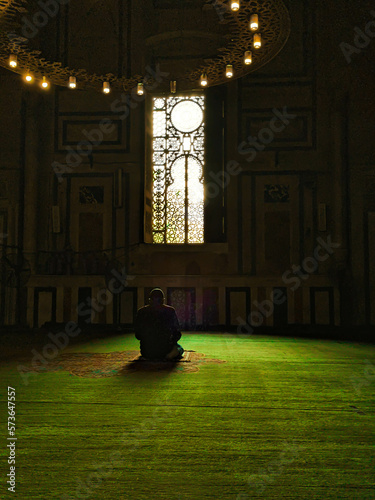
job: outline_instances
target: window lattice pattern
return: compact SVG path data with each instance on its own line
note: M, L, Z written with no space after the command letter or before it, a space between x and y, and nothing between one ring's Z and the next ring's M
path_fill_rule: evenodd
M203 174L204 150L204 96L182 97L153 98L153 207L153 243L204 243L204 197Z

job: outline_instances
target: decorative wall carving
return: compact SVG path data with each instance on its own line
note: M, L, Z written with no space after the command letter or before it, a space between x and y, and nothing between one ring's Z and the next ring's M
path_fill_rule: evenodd
M289 202L290 197L289 196L289 185L273 184L266 184L264 187L264 199L265 203L285 203Z

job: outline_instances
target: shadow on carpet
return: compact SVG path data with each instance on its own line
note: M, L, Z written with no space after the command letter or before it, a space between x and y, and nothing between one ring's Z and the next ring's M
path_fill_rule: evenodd
M205 354L192 351L185 351L184 357L180 360L176 361L152 361L146 360L140 356L139 351L126 351L122 352L102 353L64 353L59 355L57 359L47 361L43 364L35 363L27 365L22 365L22 360L20 360L19 371L25 373L38 373L62 371L66 371L74 376L96 378L127 375L136 372L156 372L165 371L181 373L188 373L197 372L202 364L215 363L225 363L225 361L216 359L207 358Z

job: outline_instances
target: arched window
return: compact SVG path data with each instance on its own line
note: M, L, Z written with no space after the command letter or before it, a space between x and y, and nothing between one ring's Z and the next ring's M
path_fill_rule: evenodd
M151 207L152 242L158 244L181 244L204 243L204 187L203 182L205 142L205 126L204 119L205 97L201 95L190 96L156 97L152 98L152 180Z

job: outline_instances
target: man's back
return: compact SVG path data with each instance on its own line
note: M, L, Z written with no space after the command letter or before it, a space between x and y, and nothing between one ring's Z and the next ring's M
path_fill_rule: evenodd
M144 357L152 359L163 358L167 355L176 344L181 337L181 334L176 313L174 308L163 304L158 305L149 305L141 308L138 311L135 323L135 334L137 339L140 340L141 353Z

